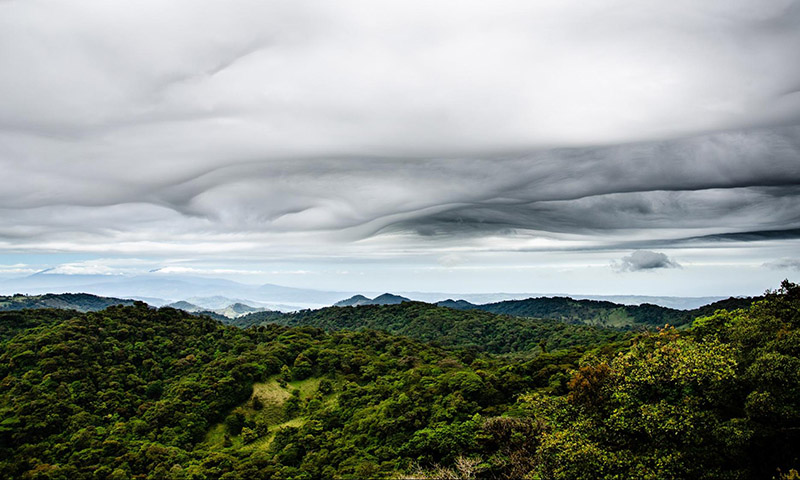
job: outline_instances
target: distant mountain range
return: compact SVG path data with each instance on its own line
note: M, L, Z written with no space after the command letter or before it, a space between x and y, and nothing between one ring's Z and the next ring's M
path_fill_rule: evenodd
M474 304L465 300L446 300L427 305L461 311L480 311L492 314L528 318L554 320L564 323L620 328L663 326L667 324L678 326L687 324L697 317L712 314L719 309L731 310L748 306L760 297L730 298L693 309L679 310L650 304L634 305L624 305L606 301L583 300L566 297L541 297L482 304ZM331 307L314 310L302 310L297 316L237 302L216 309L212 309L184 300L162 305L196 314L204 314L223 322L246 326L264 323L278 323L293 324L301 319L306 319L314 326L317 318L340 318L334 312L343 308L396 305L408 303L420 303L399 295L385 293L371 299L363 295L356 295L338 302ZM40 295L19 295L0 297L0 310L14 310L52 308L77 310L83 312L101 310L113 305L132 305L135 300L81 293L52 294ZM216 303L226 297L211 297Z
M179 301L163 306L179 309L191 313L207 313L211 312L228 318L236 318L248 314L256 312L269 311L269 309L259 307L255 307L239 302L228 305L222 308L212 309L205 308L186 301Z
M652 304L680 310L688 310L729 298L721 296L687 297L665 296L621 295L588 295L569 293L506 293L502 292L461 294L438 292L397 292L399 294L415 300L430 303L435 303L449 299L459 299L474 304L481 304L496 303L505 301L524 300L529 298L558 297L567 297L577 300L587 300L606 301L626 305Z
M405 297L388 293L385 293L372 299L370 299L362 295L356 295L344 300L335 303L333 306L337 307L371 305L393 305L411 301L410 299Z
M26 277L0 281L0 294L15 294L42 295L52 293L84 293L111 298L140 300L154 306L176 305L175 301L187 303L177 307L191 312L204 311L231 318L240 316L263 309L286 312L329 306L387 305L410 301L420 301L442 305L457 309L474 309L523 316L538 316L542 318L556 318L567 322L581 321L599 325L630 325L640 323L643 316L676 323L687 321L684 312L723 300L723 297L676 297L549 295L508 293L456 294L424 292L375 293L365 292L328 291L288 287L270 284L250 285L223 279L161 273L156 271L141 275L68 275L46 270ZM84 308L80 302L77 309Z
M111 306L120 305L130 306L134 304L136 300L100 296L84 293L74 293L54 294L50 293L42 295L27 295L19 294L11 296L0 296L0 311L9 311L29 309L43 309L48 308L86 312L103 310ZM208 314L218 319L232 319L251 313L269 311L265 308L255 307L240 303L235 303L219 309L210 310L186 301L179 301L165 306L182 310L191 313L199 313Z
M237 303L284 312L335 305L390 304L397 301L421 301L429 303L437 303L449 298L459 299L474 305L482 305L507 301L522 300L533 297L553 297L553 294L519 293L501 293L459 294L440 292L399 292L381 295L377 292L328 291L289 287L271 284L251 285L223 279L161 273L156 271L140 275L68 275L46 270L29 276L0 281L0 294L9 295L19 293L38 295L49 293L88 293L104 297L138 299L155 306L161 306L180 301L185 301L207 311L216 311ZM678 310L690 310L724 299L724 297L661 297L639 296L592 296L571 294L555 296L583 300L607 301L628 305L651 304Z
M605 301L578 299L566 297L541 297L482 304L474 304L465 300L445 300L431 304L413 301L405 297L387 293L371 299L361 294L336 303L333 307L282 314L275 312L257 313L240 316L234 323L243 327L265 323L278 323L290 325L304 324L326 328L353 328L362 314L372 311L365 307L395 305L410 303L428 305L459 311L480 311L498 315L523 318L552 320L568 324L627 329L640 327L647 328L667 325L680 326L689 324L696 318L712 314L719 309L733 310L747 307L761 297L731 298L711 303L698 308L681 310L650 304L626 305ZM404 331L395 324L392 331L396 333ZM344 318L350 318L344 326L340 325ZM348 309L344 317L340 311L344 308ZM361 326L378 327L369 323ZM354 314L354 309L361 313Z
M209 310L219 309L235 303L242 303L259 307L286 311L327 306L354 293L295 288L269 284L250 285L223 279L158 273L154 272L135 276L121 275L66 275L44 271L29 276L0 281L0 294L12 294L21 293L35 295L49 293L73 293L80 292L109 297L120 297L140 299L150 304L160 306L179 301L186 301Z

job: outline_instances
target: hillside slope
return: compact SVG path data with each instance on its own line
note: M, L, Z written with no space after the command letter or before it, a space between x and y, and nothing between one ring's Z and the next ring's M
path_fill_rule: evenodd
M557 320L521 318L478 311L460 311L420 302L404 302L391 305L363 305L355 307L331 307L314 310L306 310L289 314L277 314L273 312L257 313L241 317L234 324L242 326L270 323L292 326L309 326L331 330L342 330L375 329L445 346L458 347L469 347L493 353L506 353L532 351L542 348L549 350L566 348L575 345L587 345L622 340L626 335L618 331L582 325L570 325Z
M695 318L711 314L718 309L732 310L749 307L757 298L750 297L742 298L733 297L691 310L679 310L650 304L632 305L624 305L606 301L588 300L578 300L567 297L541 297L492 303L480 305L471 304L462 300L457 301L449 300L437 303L437 305L460 310L477 310L514 316L552 319L570 323L610 327L663 326L667 324L675 326L687 325Z
M21 294L10 296L0 296L0 311L51 308L76 310L82 312L95 311L102 310L110 306L119 305L124 305L129 306L134 304L134 300L109 297L105 297L84 293L64 293L60 294L26 295Z
M392 477L411 468L426 449L421 442L429 429L445 423L472 435L482 416L498 415L507 410L520 393L533 389L553 390L551 379L555 374L562 386L568 371L576 367L581 353L573 351L512 364L473 354L463 358L441 348L376 331L326 333L318 329L270 325L244 330L170 308L155 310L140 302L133 307L116 307L84 314L55 310L30 310L5 314L28 318L0 353L0 478L51 478L79 480L102 478L359 478ZM456 451L436 456L450 462Z
M0 478L81 480L116 479L457 478L494 479L543 478L556 480L641 478L704 479L796 478L800 460L796 446L800 437L800 286L786 282L749 308L697 319L689 329L639 333L632 341L579 347L528 356L495 356L468 349L449 349L374 330L335 330L265 324L242 330L170 308L152 309L143 303L86 313L49 309L0 312L0 326L6 326L0 359ZM369 319L379 325L409 324L421 332L426 324L478 328L467 319L508 321L516 319L482 312L461 312L423 304L330 309L318 320L337 325ZM553 319L552 324L576 328Z
M388 293L385 293L371 299L362 295L356 295L341 301L334 303L332 306L339 307L370 305L383 305L398 304L412 301L411 299L401 296Z

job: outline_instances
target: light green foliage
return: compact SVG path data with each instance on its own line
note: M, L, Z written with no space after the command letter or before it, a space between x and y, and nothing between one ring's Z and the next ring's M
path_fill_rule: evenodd
M721 312L696 321L691 331L682 334L669 327L657 333L639 336L628 351L606 359L593 358L573 374L565 401L535 395L523 397L520 408L545 421L531 474L543 478L763 478L781 468L787 471L799 463L797 449L800 426L800 341L800 288L784 282L780 291L771 293L748 310Z

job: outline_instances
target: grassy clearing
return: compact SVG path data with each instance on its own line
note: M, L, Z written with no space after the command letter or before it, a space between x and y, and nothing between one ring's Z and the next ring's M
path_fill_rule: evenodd
M289 390L279 385L277 378L273 377L263 383L257 383L253 385L253 396L257 396L266 403L283 403L291 394Z
M241 448L242 451L251 451L268 449L272 442L275 436L275 433L282 428L289 427L300 427L305 423L306 419L305 417L295 417L295 418L274 426L271 430L269 434L247 445L243 445Z
M253 384L253 392L250 398L242 404L232 410L233 414L240 413L251 423L267 426L269 430L268 434L245 446L240 435L230 437L232 445L228 448L249 451L268 448L272 441L277 430L284 427L298 427L303 425L307 419L301 415L286 419L285 413L285 402L297 392L302 401L312 398L317 392L322 378L314 378L286 383L282 386L277 377L271 377L266 382ZM224 423L218 423L210 428L203 443L206 447L219 449L223 448L225 436L227 432ZM257 410L253 408L254 398L258 398L263 407Z
M283 419L284 404L292 395L290 389L282 387L278 382L276 378L271 378L267 382L254 384L254 390L249 400L241 406L236 408L234 412L244 414L246 418L269 425L280 423ZM257 397L264 406L259 410L252 409L253 399Z
M633 318L628 315L623 309L618 309L613 311L609 314L604 326L615 327L622 327L629 326L635 323Z
M311 397L317 392L321 379L322 378L309 378L309 379L298 381L294 381L289 383L290 387L300 390L300 395L301 399L306 399Z
M207 433L205 439L203 443L210 446L220 447L223 445L225 432L225 427L222 423L218 423L211 428Z

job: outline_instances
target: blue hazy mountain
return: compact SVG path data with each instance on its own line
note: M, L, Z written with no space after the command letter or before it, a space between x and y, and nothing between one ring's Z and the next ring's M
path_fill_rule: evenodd
M164 305L178 301L186 301L208 310L217 310L235 303L284 311L327 306L341 302L352 301L352 305L365 304L381 297L380 292L360 292L333 291L290 287L272 284L252 285L224 279L163 273L156 271L139 275L83 275L58 273L52 270L46 270L29 276L0 281L0 295L10 295L18 293L37 295L48 293L88 293L102 296L139 299L156 306ZM495 292L464 294L440 292L396 292L380 299L382 303L398 302L404 299L434 303L451 299L456 299L475 304L484 304L546 296L561 296L589 300L607 301L629 305L651 304L682 310L689 310L724 299L724 297L665 297L641 296L516 293ZM356 299L341 300L350 296Z
M102 296L147 299L152 303L161 305L183 300L206 309L214 310L238 303L273 309L291 310L327 306L354 292L338 292L288 287L270 284L252 285L224 279L160 273L156 271L139 275L74 275L44 271L25 277L0 281L0 294L14 294L18 293L34 295L49 293L88 293Z

